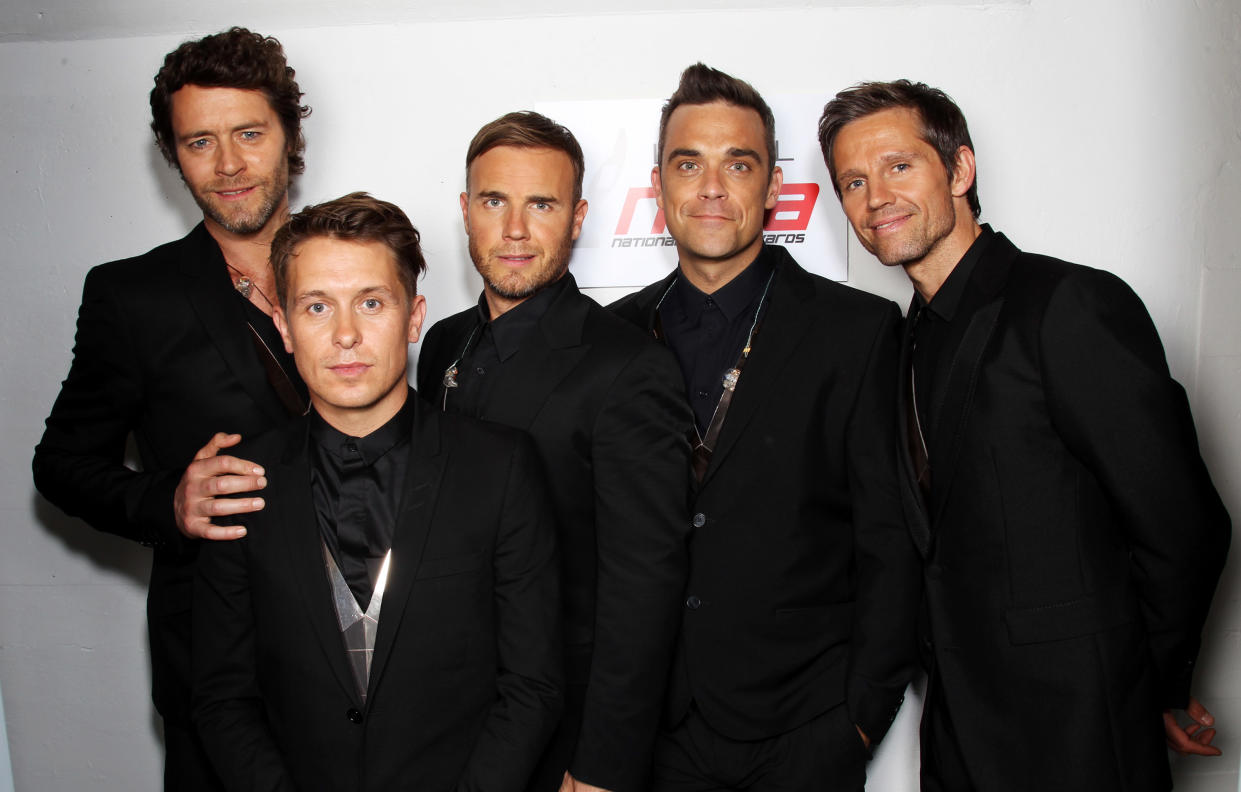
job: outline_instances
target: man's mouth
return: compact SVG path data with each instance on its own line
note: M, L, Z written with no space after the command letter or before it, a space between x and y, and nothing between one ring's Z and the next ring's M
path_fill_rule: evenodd
M902 225L909 217L909 215L899 215L901 216L891 218L875 223L870 224L873 231L881 233L893 230Z
M364 373L370 366L366 364L358 362L352 363L343 363L330 366L330 370L337 375L345 377L355 377Z

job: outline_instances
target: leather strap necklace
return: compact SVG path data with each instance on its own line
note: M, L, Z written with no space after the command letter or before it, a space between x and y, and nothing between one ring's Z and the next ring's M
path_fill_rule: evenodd
M697 483L701 483L706 472L743 369L751 353L753 344L760 327L760 319L774 274L774 270L769 276L760 297L746 341L735 366L724 373L722 380L723 390L715 408L705 436L700 433L696 423L689 438L692 447L691 466ZM666 344L659 308L679 280L679 274L655 305L654 337Z

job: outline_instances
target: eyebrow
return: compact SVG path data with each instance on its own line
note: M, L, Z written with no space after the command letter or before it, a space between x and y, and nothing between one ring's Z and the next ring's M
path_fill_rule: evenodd
M356 297L366 296L374 294L381 294L390 295L394 293L390 288L384 285L371 285L360 289L355 292L353 296ZM297 294L293 304L299 304L307 300L325 298L329 296L326 291L319 289L311 289Z
M553 196L535 195L525 196L524 201L527 203L538 203L559 204L561 200ZM504 200L509 200L508 194L497 190L486 190L478 192L478 197L484 199L489 199L494 198Z
M879 161L884 165L903 160L927 160L925 156L919 153L911 151L895 151L883 154L879 157ZM862 171L855 169L850 169L838 172L835 181L839 184L860 176L865 175Z
M270 125L266 122L257 119L233 126L229 131L233 133L249 129L265 129ZM203 129L183 135L178 138L182 142L207 136L211 136L215 134L214 130Z
M757 162L761 162L761 156L756 150L747 148L729 148L726 155L731 158L747 158L752 159ZM702 155L701 150L686 148L677 148L670 151L666 156L670 160L679 157L698 157Z

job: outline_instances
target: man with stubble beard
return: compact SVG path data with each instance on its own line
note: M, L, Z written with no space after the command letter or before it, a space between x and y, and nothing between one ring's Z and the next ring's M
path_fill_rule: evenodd
M567 267L588 208L581 195L584 162L580 147L569 130L536 113L517 111L482 127L467 152L467 190L459 197L472 260L484 281L478 305L438 323L425 335L418 366L419 391L441 408L524 429L531 435L546 470L555 508L562 559L566 694L565 715L528 788L532 792L605 789L620 792L644 789L684 583L689 415L672 355L580 293Z
M309 111L279 42L238 27L180 46L166 57L150 96L154 137L167 162L178 170L204 218L186 237L140 256L95 267L85 279L72 365L47 422L33 462L35 485L48 500L97 528L154 548L148 605L154 704L164 720L166 790L219 789L189 721L192 652L190 634L193 568L199 540L228 540L244 535L244 528L211 525L210 518L263 508L262 498L214 499L214 495L252 491L266 485L261 467L217 452L305 411L305 390L270 318L275 292L268 257L271 239L286 217L289 175L303 170L301 120ZM123 462L127 439L133 434L142 470L127 468Z

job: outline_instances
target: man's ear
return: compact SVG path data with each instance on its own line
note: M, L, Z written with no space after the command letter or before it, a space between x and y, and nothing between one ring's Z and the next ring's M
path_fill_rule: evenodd
M272 319L282 338L286 352L291 354L294 352L288 326L287 319L283 310L280 306L273 306Z
M426 301L424 296L420 295L416 295L413 299L409 320L408 331L408 343L415 343L419 340L422 326L425 320L426 308Z
M766 209L770 210L775 207L778 202L783 183L783 173L780 165L773 168L770 179L764 205Z
M651 184L656 194L655 196L658 209L664 210L664 203L662 193L662 184L660 170L659 166L657 165L652 168L651 175Z
M976 166L974 152L968 146L962 145L957 150L950 184L951 192L954 198L961 198L965 197L974 183L976 175Z
M588 211L588 202L584 199L580 199L574 209L573 221L571 234L573 240L577 240L580 235L583 223Z

